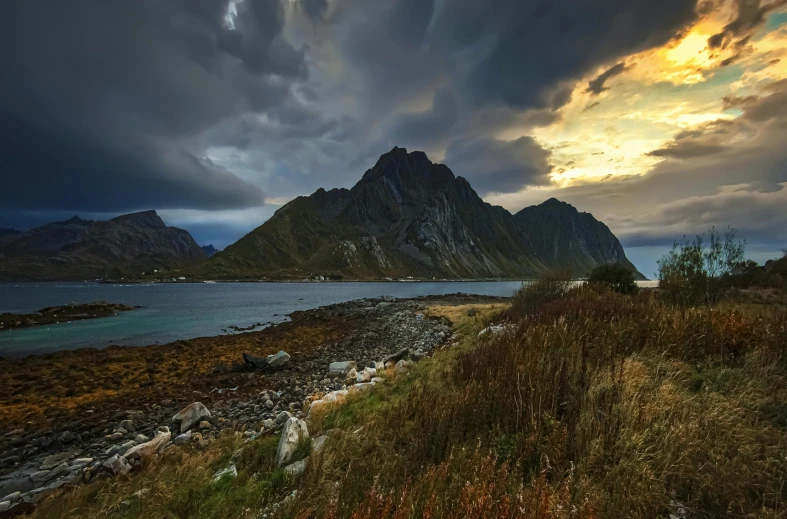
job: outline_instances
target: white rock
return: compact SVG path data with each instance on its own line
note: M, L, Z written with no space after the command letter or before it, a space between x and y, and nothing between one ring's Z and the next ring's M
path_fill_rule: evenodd
M311 442L311 453L318 454L322 450L328 438L324 433L323 435L313 438Z
M358 383L353 386L349 391L350 394L355 394L368 391L376 384L372 382L364 382L362 383Z
M104 462L102 466L115 476L119 476L127 474L131 469L131 467L125 459L115 454Z
M297 477L301 475L305 472L309 457L307 457L302 460L295 462L284 467L284 471L288 476L293 477Z
M275 354L267 357L268 366L272 368L281 368L287 364L290 360L290 356L284 351L280 351Z
M358 373L356 381L360 383L369 382L375 377L377 372L375 368L370 368L366 367L362 372Z
M283 466L291 459L301 442L307 440L309 437L308 429L306 423L302 420L292 417L284 425L277 450L276 458L277 466Z
M486 335L493 336L498 335L502 333L506 330L505 326L501 324L497 325L490 325L489 327L485 328L479 332L478 337L480 338Z
M126 452L123 457L127 459L140 458L138 459L147 460L160 451L171 440L171 434L168 430L167 432L160 432L151 441L133 447Z
M190 443L192 439L193 434L192 431L186 431L188 432L178 435L172 442L176 445L184 445Z
M236 478L238 476L236 467L234 463L230 463L229 466L216 472L212 478L212 482L215 483L222 479L224 476L228 476L232 478Z
M11 506L11 502L9 501L4 501L0 502L0 513L4 512L10 508Z
M194 425L199 423L203 419L212 417L209 411L201 402L194 402L183 409L172 418L173 422L180 422L180 431L184 432Z
M9 501L10 503L14 503L18 501L19 500L21 496L21 492L17 491L8 495L1 499L0 500L1 501Z
M414 365L413 361L404 360L400 360L395 364L394 371L398 374L407 374Z

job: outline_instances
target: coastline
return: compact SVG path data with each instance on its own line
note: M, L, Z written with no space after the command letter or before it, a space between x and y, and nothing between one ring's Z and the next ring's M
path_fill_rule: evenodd
M343 377L326 378L329 362L354 360L361 366L393 354L406 345L426 355L450 340L451 331L445 319L426 317L429 305L452 305L504 303L508 298L458 294L404 299L388 298L363 299L291 313L290 320L256 331L143 346L113 346L100 350L89 348L0 360L0 489L9 493L16 491L30 492L53 484L30 479L54 455L102 462L125 447L130 448L139 434L150 437L159 426L170 426L175 413L196 400L210 409L215 419L200 434L205 441L212 441L221 429L231 428L239 432L258 429L262 421L271 420L285 409L297 417L309 398L342 387ZM284 350L291 360L282 371L264 372L243 367L244 354L259 358ZM118 423L132 419L135 430L118 435ZM276 402L268 404L274 393Z

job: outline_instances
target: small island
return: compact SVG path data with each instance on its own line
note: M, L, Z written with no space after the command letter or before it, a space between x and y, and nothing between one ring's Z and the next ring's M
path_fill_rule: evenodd
M120 312L132 310L136 307L121 304L98 301L93 303L61 305L43 308L37 313L24 314L6 313L0 314L0 330L7 330L74 321L99 318L113 316Z

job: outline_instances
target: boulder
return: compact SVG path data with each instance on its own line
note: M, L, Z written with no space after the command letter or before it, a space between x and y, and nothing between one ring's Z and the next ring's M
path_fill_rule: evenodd
M192 438L192 431L188 431L185 433L183 433L174 438L173 443L176 445L185 445L191 442Z
M123 458L115 454L104 462L102 465L108 472L115 476L121 476L126 474L130 472L131 468L130 464Z
M327 394L322 398L311 403L309 409L309 413L316 413L330 405L333 404L341 403L345 398L348 393L348 390L338 390Z
M309 435L306 423L302 420L292 417L284 425L278 446L276 456L277 466L281 467L289 462L296 451L300 443L308 439Z
M493 336L498 335L503 333L507 329L501 324L499 325L492 325L485 328L479 332L478 337L481 338L485 336Z
M358 383L351 387L348 392L351 394L354 394L368 391L376 384L372 382L361 382L363 383Z
M407 360L401 360L396 363L394 369L395 373L400 375L408 373L414 365L412 361Z
M151 440L143 444L134 446L125 453L123 457L127 459L131 459L138 458L142 460L149 460L162 449L168 444L171 438L171 434L169 431L165 432L160 432Z
M349 384L353 384L355 383L358 376L356 369L351 369L347 374L345 379L345 383L349 385Z
M252 356L252 355L247 353L243 353L243 359L246 366L250 369L266 369L268 364L268 359L266 358Z
M136 429L134 422L131 420L127 419L120 422L119 427L123 429L128 432L134 432Z
M285 351L280 351L275 354L267 356L267 366L271 369L281 369L290 362L290 357Z
M328 438L329 437L325 434L319 436L312 439L311 446L311 453L318 454L322 450Z
M173 422L180 422L180 431L184 432L204 419L212 417L209 411L201 402L194 402L183 409L172 418Z
M342 361L340 362L332 362L329 366L329 370L327 375L329 378L340 377L344 377L349 373L351 369L357 369L356 361Z
M377 372L375 368L370 368L366 367L362 372L358 374L356 378L356 382L360 383L364 383L369 382L375 377Z
M230 463L227 467L216 472L213 477L211 482L215 483L219 481L226 476L231 478L235 478L238 476L236 467L234 463Z
M403 348L397 352L387 357L383 361L383 365L387 365L390 361L395 364L401 360L409 357L410 353L410 348Z
M284 467L284 471L287 476L293 477L297 477L301 475L305 472L309 457L307 457L302 460L295 462Z

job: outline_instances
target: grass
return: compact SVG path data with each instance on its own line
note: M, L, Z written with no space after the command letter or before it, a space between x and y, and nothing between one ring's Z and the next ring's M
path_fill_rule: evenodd
M210 486L210 476L228 461L229 443L220 454L195 455L173 469L169 464L130 481L105 484L118 494L110 499L108 490L79 489L76 496L60 498L73 508L40 508L38 517L68 516L97 517L141 486L153 484L151 497L123 510L123 517L251 517L296 489L298 497L276 511L277 518L484 518L488 517L599 518L666 518L682 508L690 518L774 518L787 516L787 311L780 307L764 312L735 304L687 309L668 307L647 292L631 297L589 286L560 288L557 278L548 280L553 290L548 298L530 286L517 295L510 309L486 306L468 316L470 308L434 307L430 313L451 318L462 341L419 363L409 375L395 377L315 418L310 425L312 436L330 432L329 440L298 481L286 481L272 467L273 438L252 443L236 479ZM508 319L511 325L501 335L477 337L482 327Z

